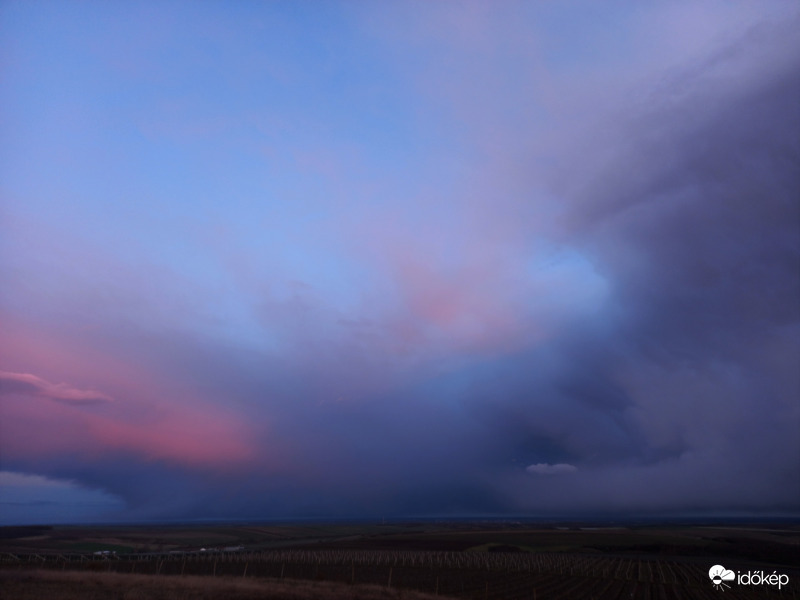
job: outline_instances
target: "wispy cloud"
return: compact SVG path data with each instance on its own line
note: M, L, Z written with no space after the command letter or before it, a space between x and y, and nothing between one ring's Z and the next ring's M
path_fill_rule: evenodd
M75 405L88 405L114 402L112 397L97 391L77 388L64 383L55 384L31 374L0 371L0 393L11 393L24 394L42 397L58 402Z

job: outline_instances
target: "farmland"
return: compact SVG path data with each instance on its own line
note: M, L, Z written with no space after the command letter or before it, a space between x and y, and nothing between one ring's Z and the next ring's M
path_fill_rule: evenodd
M612 600L632 597L665 600L684 598L717 598L720 592L709 583L708 568L715 563L737 571L755 570L788 574L791 582L779 592L774 586L735 586L727 591L725 598L797 598L798 560L800 553L800 529L793 526L737 526L590 527L577 525L536 526L520 523L411 523L403 524L344 524L250 525L199 527L188 526L7 528L0 530L3 572L71 572L192 579L201 576L217 581L310 582L347 586L352 595L361 586L470 599L589 598Z

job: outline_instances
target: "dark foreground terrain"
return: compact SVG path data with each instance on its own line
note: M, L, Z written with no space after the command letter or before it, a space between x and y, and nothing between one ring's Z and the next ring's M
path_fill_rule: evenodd
M141 575L110 572L31 570L2 570L0 574L0 598L27 600L102 600L111 598L122 600L255 600L313 600L321 598L335 600L434 600L434 595L376 586L346 585L341 583L292 580L277 581L270 579L219 577L213 578L197 576L172 577L163 575Z
M795 524L648 526L595 527L570 524L547 526L519 523L413 523L384 525L334 524L203 526L71 527L0 527L0 598L40 599L109 598L132 600L179 598L354 598L425 598L420 594L469 599L578 599L617 600L633 598L660 600L735 598L800 598L800 526ZM708 576L709 567L720 564L738 575L760 573L773 581L746 584L738 578L728 582L729 587L717 590Z

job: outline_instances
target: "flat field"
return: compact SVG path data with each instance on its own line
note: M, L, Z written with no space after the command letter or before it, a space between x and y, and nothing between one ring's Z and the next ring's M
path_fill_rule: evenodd
M413 593L486 600L595 598L600 600L718 598L720 593L708 578L709 567L719 564L738 572L782 573L789 577L786 585L731 585L724 598L800 598L800 524L625 526L611 527L580 524L534 525L528 523L458 522L452 523L239 525L214 526L0 527L0 585L9 589L12 583L18 587L12 598L73 598L68 590L107 590L105 597L137 599L199 597L186 589L207 584L210 598L244 598L252 592L264 597L264 590L222 590L219 585L276 586L266 597L372 598L362 594L389 593L411 598ZM123 576L139 578L122 586L139 594L122 596L112 591ZM325 586L310 592L301 586L311 583ZM77 577L53 585L53 577ZM285 596L293 590L310 596ZM28 589L33 595L19 595L19 589ZM50 591L37 596L43 587Z

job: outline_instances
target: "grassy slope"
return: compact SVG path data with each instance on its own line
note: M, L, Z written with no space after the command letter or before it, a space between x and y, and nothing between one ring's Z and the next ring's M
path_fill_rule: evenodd
M352 585L318 582L196 577L192 576L175 577L113 573L34 571L0 571L0 600L104 600L111 598L118 600L254 600L310 600L315 599L350 600L432 600L435 596L403 590L388 589L384 587Z

